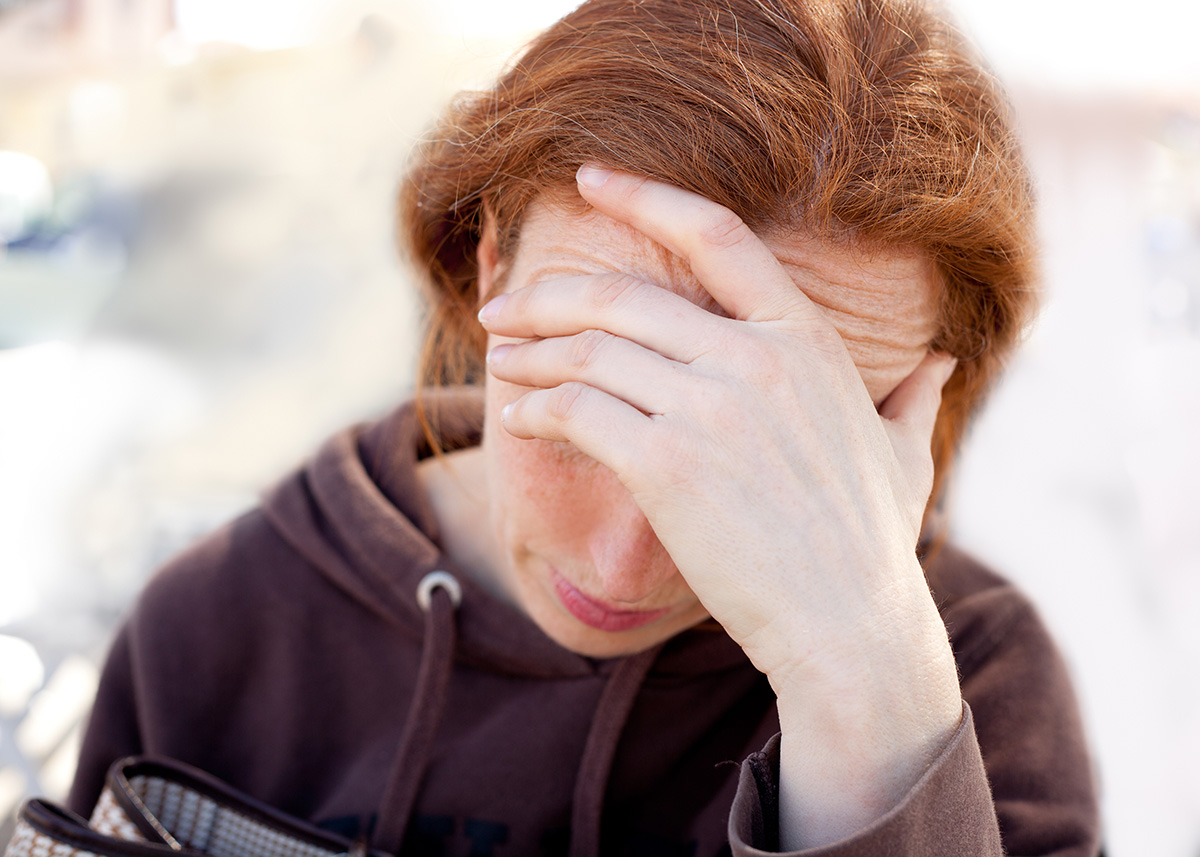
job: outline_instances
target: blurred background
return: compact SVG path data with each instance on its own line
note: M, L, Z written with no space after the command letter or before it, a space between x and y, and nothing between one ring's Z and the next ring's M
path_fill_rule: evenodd
M0 0L0 843L6 841L16 806L28 794L64 795L106 642L146 577L163 559L253 503L257 493L341 425L381 414L410 390L419 309L392 241L392 193L408 151L451 92L485 83L529 34L569 10L571 0L438 0ZM1165 0L1116 7L1065 0L960 0L951 7L1011 89L1041 190L1046 310L970 438L954 488L954 538L1020 583L1041 607L1073 667L1103 781L1109 856L1200 857L1200 275L1200 9Z

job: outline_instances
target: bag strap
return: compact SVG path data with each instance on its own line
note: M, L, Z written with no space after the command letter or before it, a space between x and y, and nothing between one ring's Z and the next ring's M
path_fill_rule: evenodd
M176 761L145 757L129 757L118 761L110 768L105 787L91 822L44 799L27 800L19 812L17 827L3 857L389 857L381 852L368 852L365 845L321 829L256 800L208 774Z
M15 831L5 852L5 857L38 857L43 854L58 857L88 854L104 857L183 857L201 854L187 849L175 849L163 843L120 839L93 830L83 818L50 802L38 798L26 802L19 812Z

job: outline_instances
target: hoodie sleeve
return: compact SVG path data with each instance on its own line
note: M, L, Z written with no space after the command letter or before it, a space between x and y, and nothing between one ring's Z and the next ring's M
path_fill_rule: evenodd
M140 732L137 721L133 673L128 625L119 632L110 650L86 729L74 780L67 801L67 807L86 818L90 815L103 787L108 769L114 760L142 752Z
M804 857L874 857L885 854L907 857L950 857L1018 854L1030 857L1094 857L1099 851L1099 820L1091 770L1076 702L1061 657L1029 602L1007 585L972 596L944 612L959 666L965 711L959 728L946 748L896 807L858 834L828 846L792 853ZM733 855L740 857L778 852L777 807L779 735L743 763L728 826Z
M68 808L86 817L91 812L112 763L125 756L139 754L166 755L187 763L214 762L212 754L226 743L227 727L247 686L246 675L259 664L265 671L262 639L279 634L281 602L268 587L270 575L251 571L289 568L278 551L273 552L258 516L246 516L215 532L164 566L145 586L112 642L84 734L77 769L67 802ZM213 764L198 764L208 770Z

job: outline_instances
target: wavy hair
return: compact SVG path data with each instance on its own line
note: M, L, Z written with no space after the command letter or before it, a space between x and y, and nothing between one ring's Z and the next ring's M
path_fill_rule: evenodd
M960 359L945 389L933 441L936 503L967 425L1032 314L1035 301L1035 247L1031 180L1018 145L1006 97L958 32L939 12L919 0L589 0L536 38L490 90L459 95L415 156L399 191L400 242L422 273L429 313L419 372L419 388L480 380L485 338L474 317L478 307L476 252L486 215L495 219L501 258L514 251L526 207L537 195L572 191L577 166L593 160L690 190L733 210L754 229L799 231L832 240L918 250L932 262L939 288L938 329L929 346Z

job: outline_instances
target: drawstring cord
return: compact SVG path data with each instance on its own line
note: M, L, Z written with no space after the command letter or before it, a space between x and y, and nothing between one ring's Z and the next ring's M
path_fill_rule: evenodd
M650 649L629 657L617 665L601 693L585 745L574 790L571 822L570 857L595 857L599 854L601 817L608 780L617 746L643 681L662 648L661 644Z
M427 764L432 741L445 701L452 668L456 637L455 612L462 599L461 586L452 575L444 571L434 571L423 577L418 586L417 602L426 614L424 644L416 685L396 759L381 801L377 827L372 838L372 847L395 855L401 846Z
M433 571L420 580L416 600L426 614L424 643L417 681L397 755L381 801L378 824L371 839L371 848L397 855L404 839L428 760L433 739L445 702L452 669L456 636L455 613L462 600L462 590L456 579L446 571ZM614 669L599 698L583 752L575 786L572 805L570 857L595 857L599 854L601 817L606 789L616 749L641 686L663 644L624 659Z

